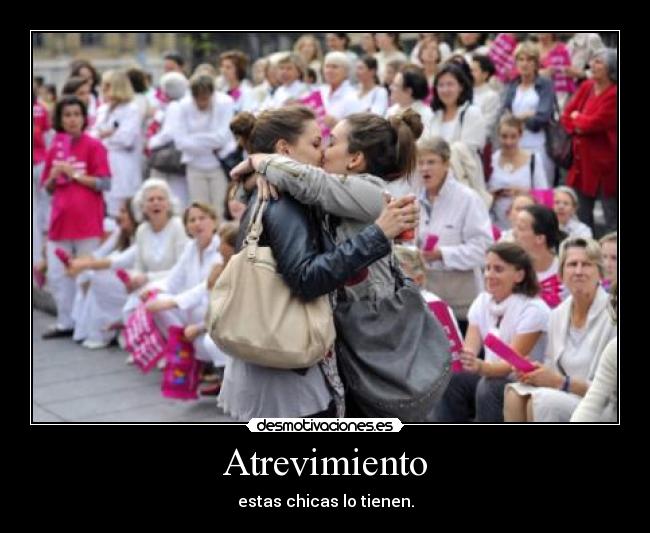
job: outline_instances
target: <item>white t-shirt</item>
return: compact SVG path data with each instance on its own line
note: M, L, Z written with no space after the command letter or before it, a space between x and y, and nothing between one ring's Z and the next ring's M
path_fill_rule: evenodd
M501 151L499 150L492 155L492 164L493 172L488 185L488 190L492 192L513 187L525 189L530 189L532 184L535 189L544 189L548 187L547 180L543 163L540 158L536 155L534 173L531 178L531 166L530 159L534 154L530 156L525 164L514 170L507 169L500 165ZM508 215L513 200L509 197L499 197L494 200L491 211L494 223L502 229L509 229L511 225Z
M358 96L359 99L361 112L369 112L384 117L388 108L389 101L388 92L384 86L376 85L374 88L364 95L360 97L360 90Z
M536 112L540 100L539 95L533 86L523 89L521 85L517 87L515 97L512 104L512 111L515 116L526 112ZM533 132L525 128L520 144L521 147L538 151L544 149L545 143L545 134L543 130L538 132Z
M492 295L482 291L473 303L468 312L468 318L469 324L477 327L483 340L488 333L492 333L504 342L511 345L516 335L538 332L543 332L529 355L530 360L543 361L546 348L548 325L551 311L545 303L539 298L533 298L520 294L512 294L498 305L494 301ZM490 362L502 362L504 361L489 349L485 347L485 361ZM501 316L498 328L497 323Z

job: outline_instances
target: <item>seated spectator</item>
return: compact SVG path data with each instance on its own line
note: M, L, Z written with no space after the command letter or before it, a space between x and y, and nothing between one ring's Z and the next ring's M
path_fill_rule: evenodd
M577 219L576 214L578 207L578 198L574 190L569 187L561 186L554 189L554 210L558 218L561 230L566 233L568 237L579 237L591 239L592 235L591 229Z

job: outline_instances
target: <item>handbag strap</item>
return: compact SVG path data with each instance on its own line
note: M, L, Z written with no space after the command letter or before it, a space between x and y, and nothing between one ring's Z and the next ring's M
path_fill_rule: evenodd
M246 242L247 248L247 256L250 261L255 259L259 239L263 231L262 217L268 202L262 199L261 195L258 194L251 218L247 230Z
M534 189L534 181L535 163L536 163L535 158L535 154L534 150L531 154L530 165L529 163L530 173L530 182L531 184L530 189Z

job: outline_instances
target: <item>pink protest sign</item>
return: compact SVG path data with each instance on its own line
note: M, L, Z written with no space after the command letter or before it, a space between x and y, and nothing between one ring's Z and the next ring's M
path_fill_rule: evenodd
M428 234L424 244L423 250L428 252L432 251L435 247L439 239L438 235L432 234Z
M532 189L530 192L536 202L541 205L544 205L552 209L554 206L554 193L553 189Z
M484 338L484 345L501 358L521 372L527 373L535 370L537 368L500 339L491 333Z
M130 282L130 277L128 273L125 269L117 269L115 273L122 283L127 287Z
M56 248L55 253L55 254L63 264L67 267L69 267L70 257L69 255L64 249L60 248Z
M462 364L460 360L460 354L462 350L462 346L461 335L454 321L448 306L444 301L433 301L428 303L429 308L443 327L450 343L450 348L452 355L452 371L457 372L462 371Z
M316 115L316 118L321 130L323 137L329 137L330 131L324 122L324 118L326 115L325 107L320 90L317 90L299 100L299 102L313 109Z
M540 282L541 290L540 296L552 309L558 306L561 302L561 295L562 285L558 275L553 275Z
M126 342L126 350L133 355L136 364L144 374L152 369L160 358L164 356L166 343L154 322L152 314L145 307L145 303L140 303L133 313L129 317L126 322L123 334ZM152 299L151 295L148 300Z

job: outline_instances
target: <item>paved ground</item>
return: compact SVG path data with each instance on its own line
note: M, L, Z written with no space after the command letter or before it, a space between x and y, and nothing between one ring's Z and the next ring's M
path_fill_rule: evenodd
M33 422L209 422L232 421L216 407L216 400L212 398L188 402L177 401L163 398L160 391L161 371L155 369L145 376L136 367L125 364L126 354L118 347L89 351L69 339L42 340L41 335L55 319L41 310L33 310L33 356L32 363L33 385Z

